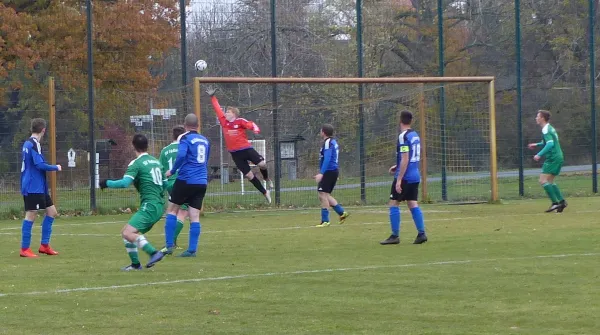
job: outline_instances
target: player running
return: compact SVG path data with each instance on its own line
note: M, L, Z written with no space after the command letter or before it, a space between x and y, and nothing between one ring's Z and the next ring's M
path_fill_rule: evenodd
M178 256L181 257L195 257L201 232L200 217L200 212L206 191L208 179L207 163L210 155L210 143L206 138L198 133L199 121L195 114L188 114L185 119L184 125L186 132L179 137L178 141L177 158L170 170L165 173L167 178L178 172L169 200L165 225L166 248L172 252L177 223L177 214L182 204L188 204L190 221L188 249Z
M166 172L171 170L176 160L177 156L179 142L178 141L179 136L186 132L184 126L175 126L172 130L172 134L173 142L162 149L159 158L162 165L163 176ZM174 238L174 248L178 249L177 239L183 227L183 223L189 214L187 204L183 204L177 212L177 220ZM169 177L164 179L165 187L170 197L172 192L173 186L177 177L177 173ZM171 250L165 247L161 251L166 254L171 254Z
M549 122L551 115L549 111L543 110L539 110L535 118L536 122L542 129L542 141L537 143L532 143L528 144L528 149L535 149L539 147L544 147L532 158L538 162L542 157L546 157L542 167L542 172L539 178L539 182L546 192L552 203L546 212L551 212L556 211L561 214L567 206L567 203L563 197L559 188L554 181L555 177L559 175L564 161L563 153L560 144L557 132Z
M346 219L349 215L331 194L336 184L339 174L338 166L339 158L339 147L336 139L333 138L334 130L333 126L329 124L324 124L321 129L320 134L324 141L320 151L320 172L315 177L317 185L318 196L321 204L321 223L315 227L325 227L330 225L329 216L329 206L333 207L334 211L339 215L339 224L343 224Z
M212 104L219 121L222 127L227 149L230 153L237 167L242 173L255 187L260 193L264 195L269 204L271 202L270 191L265 188L252 171L248 162L249 161L258 166L265 181L269 182L269 188L273 189L273 183L269 178L266 163L264 159L252 146L248 140L245 130L251 130L256 134L260 133L259 127L253 122L239 117L239 109L232 107L228 107L224 113L215 95L216 88L209 88L206 92L210 95Z
M383 245L400 243L399 235L400 229L400 215L399 202L406 201L416 227L418 234L413 244L422 244L428 240L426 235L423 214L418 203L418 189L420 181L420 173L419 169L420 155L420 139L417 133L411 127L413 116L410 112L405 110L400 113L400 133L398 137L397 146L396 164L389 169L390 173L394 173L394 178L391 189L389 208L389 215L392 233L386 240L379 242Z
M40 143L46 131L46 121L40 118L36 118L31 121L31 137L24 142L22 149L21 186L21 194L23 195L25 211L25 218L22 223L22 232L20 257L33 258L38 257L30 248L33 223L36 219L38 210L46 210L46 214L42 223L42 229L41 244L38 252L42 254L53 255L58 255L59 253L52 249L49 244L52 232L52 227L57 210L53 203L48 191L46 176L46 171L62 171L61 165L50 165L46 163L42 154Z
M132 142L137 158L130 162L123 178L119 180L101 180L100 189L111 188L127 188L133 183L141 198L140 208L123 228L121 234L124 240L125 246L131 260L131 264L123 268L123 271L142 270L138 254L139 247L151 257L146 265L148 269L164 258L163 253L152 246L143 234L151 230L155 223L161 219L164 209L164 198L161 165L157 159L147 153L148 145L148 140L144 135L136 134L133 138Z

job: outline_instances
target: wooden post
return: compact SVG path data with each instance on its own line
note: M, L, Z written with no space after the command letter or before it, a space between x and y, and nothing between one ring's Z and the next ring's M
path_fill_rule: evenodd
M495 97L495 81L491 80L489 83L489 120L490 124L489 126L490 136L489 134L490 142L490 171L491 193L491 201L499 201L498 188L497 165L496 129L496 120Z
M202 132L202 128L201 105L201 95L200 82L198 77L194 78L193 88L194 104L194 112L198 119L198 132L200 133ZM204 214L204 204L203 204L200 210L200 215L203 216ZM206 162L207 164L208 166L208 162Z
M427 143L426 120L425 98L424 93L424 85L422 82L419 86L418 115L420 122L420 127L419 131L421 148L420 157L421 181L421 201L427 200L428 193L427 192Z

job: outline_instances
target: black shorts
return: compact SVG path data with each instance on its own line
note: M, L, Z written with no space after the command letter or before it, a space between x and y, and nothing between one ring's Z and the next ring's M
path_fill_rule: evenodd
M318 192L331 193L332 193L337 181L339 175L339 171L337 170L329 170L324 173L322 178L320 182L318 184Z
M53 206L52 198L47 194L35 194L30 194L23 196L24 202L25 211L29 211L42 210L47 208Z
M179 206L186 204L190 207L200 210L202 207L204 197L207 189L207 185L201 184L187 184L187 182L179 179L177 179L174 184L172 191L169 197L170 202Z
M238 150L240 151L230 152L236 166L242 173L244 175L251 171L250 165L249 165L248 161L250 161L254 164L257 165L265 159L253 148L247 148L249 149Z
M394 179L392 184L390 196L390 200L403 201L418 201L418 196L419 182L413 183L409 183L405 180L402 180L401 184L402 188L402 192L400 194L396 192L396 188L395 187L398 179Z

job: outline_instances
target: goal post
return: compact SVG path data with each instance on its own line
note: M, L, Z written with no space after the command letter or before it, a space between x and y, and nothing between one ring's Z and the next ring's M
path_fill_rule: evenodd
M256 77L194 77L194 101L199 117L203 85L225 85L224 91L244 85L245 101L236 103L250 110L276 111L281 116L270 116L275 120L281 120L288 110L300 109L297 105L316 114L328 107L326 102L317 102L323 105L310 107L312 102L303 101L303 94L294 95L289 100L296 99L296 104L279 102L277 106L272 106L270 102L258 102L249 98L251 90L259 86L271 87L275 84L285 87L292 85L332 84L349 86L356 85L373 85L369 87L403 84L400 89L408 92L394 106L406 105L415 115L415 128L421 137L422 199L437 201L431 195L437 187L433 183L452 183L455 189L465 190L465 197L455 197L448 201L495 201L499 199L497 168L495 89L493 76L471 76L467 77L396 77L374 78L334 78ZM379 126L385 131L377 133L377 126L368 135L373 142L367 149L364 157L356 157L361 154L360 149L348 156L368 166L354 169L362 174L373 174L376 169L370 167L374 164L371 152L381 149L377 143L385 141L387 150L392 145L389 140L397 137L397 119L388 116L387 124ZM453 129L460 134L443 135L437 129L447 127L439 116L439 87L445 87L446 92L456 92L456 100L446 98L446 104L451 105L454 120ZM336 107L346 109L384 101L384 96L372 99L366 98L362 101L350 102L338 101ZM271 129L271 135L267 134L267 151L279 150L281 129ZM285 192L293 193L298 190L306 190L309 186L296 187L292 182L275 188L276 195ZM438 177L442 159L453 161L448 167L455 175L445 178ZM389 177L380 178L368 183L367 187L389 188ZM477 195L466 195L468 189L477 183ZM358 141L365 141L365 130L357 130ZM388 159L378 158L377 166L387 164ZM358 187L354 184L339 186L335 189ZM341 159L340 168L342 172L348 163ZM290 113L290 124L294 124L296 114ZM484 179L488 186L485 195L482 183ZM286 128L273 121L273 128ZM350 147L358 144L345 142L342 146ZM473 84L478 84L476 91L470 89ZM297 164L304 165L301 156ZM232 101L226 101L222 105L230 105ZM346 99L356 99L351 94ZM281 160L271 164L283 164ZM309 122L311 127L320 126ZM461 125L463 120L471 121ZM237 97L230 96L229 100L233 100ZM389 158L394 155L386 152ZM271 153L270 157L280 156ZM311 150L319 150L313 146ZM310 173L306 172L306 180ZM328 117L335 119L335 115Z

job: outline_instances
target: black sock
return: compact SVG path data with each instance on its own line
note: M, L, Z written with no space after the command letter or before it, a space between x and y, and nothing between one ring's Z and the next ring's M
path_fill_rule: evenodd
M260 182L256 176L254 176L250 181L255 187L257 189L263 194L267 193L264 187L261 182Z
M264 179L265 180L269 180L268 174L268 170L266 168L264 169L260 169L260 171Z

